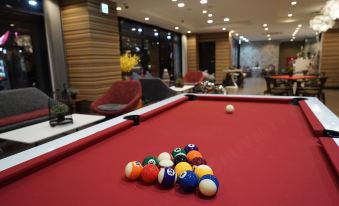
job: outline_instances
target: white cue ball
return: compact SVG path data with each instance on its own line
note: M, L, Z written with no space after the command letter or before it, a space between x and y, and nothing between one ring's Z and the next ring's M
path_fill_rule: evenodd
M226 106L226 112L229 113L233 113L234 109L234 106L229 104L229 105Z

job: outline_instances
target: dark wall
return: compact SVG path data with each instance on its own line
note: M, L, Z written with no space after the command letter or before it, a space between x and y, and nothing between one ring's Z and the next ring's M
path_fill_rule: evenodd
M294 42L283 42L280 44L279 61L279 69L284 69L286 68L287 60L288 57L292 57L294 56L296 57L298 52L300 52L300 47L304 45L304 42L302 41L298 41Z

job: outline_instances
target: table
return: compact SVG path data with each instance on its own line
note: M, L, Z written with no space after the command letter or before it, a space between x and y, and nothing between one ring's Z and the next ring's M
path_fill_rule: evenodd
M185 85L182 87L171 86L170 89L171 89L177 92L177 93L181 93L188 92L192 89L193 89L195 85Z
M292 85L293 89L293 95L297 94L296 93L297 87L298 85L296 84L297 80L304 80L315 79L319 78L318 76L310 75L291 75L293 76L285 75L275 75L270 77L277 80L284 80L289 81L290 85Z
M0 162L0 197L2 205L120 205L175 205L179 204L200 205L287 205L293 206L308 205L334 206L339 204L338 187L339 161L338 149L339 141L329 137L322 137L327 130L339 130L338 118L331 112L316 98L310 98L306 101L285 97L197 95L188 95L182 94L89 128L81 134L83 138L59 147L52 146L63 140L54 141L35 148L30 153L20 154ZM130 182L124 178L124 168L126 163L133 160L141 160L148 155L156 155L164 151L169 151L178 146L182 147L189 143L196 143L219 179L220 187L216 197L206 199L194 194L182 194L178 188L163 189L156 185L147 185L141 182ZM232 114L225 114L225 104L233 104L236 111ZM35 158L22 160L42 151L42 147L45 151ZM123 119L129 117L134 120Z
M50 127L49 121L46 121L28 126L0 134L0 139L8 140L23 143L30 144L34 144L49 138L54 137L58 135L63 134L68 132L94 123L104 119L104 116L94 115L76 114L72 115L73 120L73 124L58 125L54 127Z

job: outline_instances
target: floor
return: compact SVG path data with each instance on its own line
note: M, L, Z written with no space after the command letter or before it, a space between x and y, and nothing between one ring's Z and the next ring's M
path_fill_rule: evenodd
M266 90L266 84L264 79L259 77L249 77L251 78L246 78L244 81L244 86L243 88L233 89L232 88L227 90L228 94L236 94L257 95L263 95L265 90ZM339 90L335 90L333 89L331 90L327 89L326 91L325 89L326 103L327 107L329 107L332 112L339 116Z

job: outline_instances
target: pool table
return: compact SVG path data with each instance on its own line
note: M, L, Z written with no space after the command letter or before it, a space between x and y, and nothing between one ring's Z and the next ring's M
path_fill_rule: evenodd
M339 206L339 143L338 139L339 123L338 118L319 101L315 98L273 97L263 96L235 96L182 94L116 118L12 156L0 161L0 204L5 206L18 205L142 205L249 205L266 206L279 205L300 206L304 205ZM139 181L128 181L124 175L124 167L129 161L136 160L141 161L148 155L156 155L165 151L171 152L174 147L183 147L190 143L196 144L219 180L220 186L217 195L211 198L202 197L198 192L187 194L183 193L178 185L170 189L161 188L158 184L149 185ZM234 105L235 111L231 114L226 113L225 107L228 103Z

